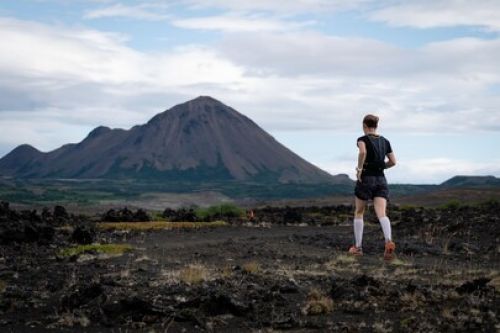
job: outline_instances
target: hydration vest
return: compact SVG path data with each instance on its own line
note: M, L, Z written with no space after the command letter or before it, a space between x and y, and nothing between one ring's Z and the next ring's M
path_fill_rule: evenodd
M386 167L385 168L386 145L385 139L382 135L374 138L367 134L369 141L372 148L374 159L373 161L365 162L364 169L378 171L383 171Z

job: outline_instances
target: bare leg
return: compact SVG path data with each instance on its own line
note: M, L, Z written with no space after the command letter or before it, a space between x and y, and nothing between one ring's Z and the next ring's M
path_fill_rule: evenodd
M364 223L363 219L366 202L367 201L360 200L359 198L355 197L356 208L355 211L355 217L353 223L355 240L355 244L356 248L361 248L362 246L362 240Z
M381 197L375 197L374 200L374 207L376 214L379 219L386 216L386 211L387 201L385 198Z
M391 227L389 218L386 215L386 208L387 202L385 198L381 197L375 197L374 200L374 205L375 211L380 223L384 236L386 242L391 241L392 236L391 233Z
M363 218L366 204L366 201L360 199L356 197L355 198L355 218Z

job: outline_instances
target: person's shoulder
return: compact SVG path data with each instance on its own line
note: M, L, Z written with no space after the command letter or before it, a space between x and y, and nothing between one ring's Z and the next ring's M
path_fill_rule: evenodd
M367 137L368 136L364 135L360 137L358 137L357 141L365 141Z
M367 138L366 135L360 137L356 140L356 144L359 148L360 147L359 144L361 142L362 142L364 146L365 145L368 143L366 142Z
M392 152L392 149L390 141L386 137L382 136L381 136L385 142L385 144L388 150L388 152Z

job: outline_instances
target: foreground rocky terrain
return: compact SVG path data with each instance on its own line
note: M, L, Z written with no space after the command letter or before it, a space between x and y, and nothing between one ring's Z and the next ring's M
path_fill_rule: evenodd
M264 208L256 210L254 222L237 218L222 226L149 231L114 228L104 230L93 222L98 218L70 215L60 206L40 212L14 211L4 202L0 207L0 332L43 332L48 331L75 332L278 332L340 331L345 332L494 332L500 329L499 315L500 309L499 237L500 203L490 202L473 207L454 205L437 209L392 207L390 211L398 256L392 263L382 261L383 243L382 233L372 214L366 218L363 258L353 258L345 255L352 238L348 206L318 208L314 211L297 208Z

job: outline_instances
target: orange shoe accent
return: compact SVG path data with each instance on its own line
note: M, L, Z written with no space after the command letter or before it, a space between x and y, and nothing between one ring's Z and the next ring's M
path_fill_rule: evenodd
M394 242L390 241L389 241L385 243L384 260L392 260L394 259L394 255L395 249L396 247Z
M355 256L362 256L363 254L362 249L353 245L353 246L350 247L348 253Z

